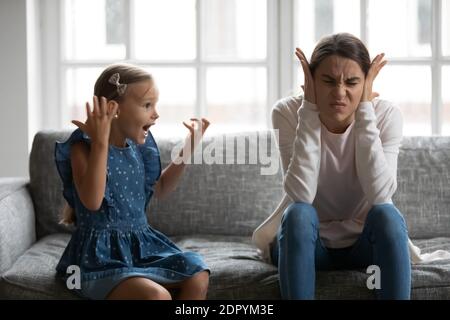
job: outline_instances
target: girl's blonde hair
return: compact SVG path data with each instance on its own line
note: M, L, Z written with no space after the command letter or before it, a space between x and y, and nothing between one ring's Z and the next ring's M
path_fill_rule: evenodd
M109 66L100 74L94 86L94 95L98 97L104 97L108 100L114 100L119 103L122 101L125 95L120 95L115 84L110 81L112 76L117 73L120 79L119 80L121 84L130 84L148 80L153 81L152 75L148 72L140 67L131 64L123 63L117 63ZM76 224L76 217L74 209L66 202L61 215L60 224L69 225Z
M94 88L94 94L98 97L104 97L108 100L114 100L119 103L120 103L124 96L119 94L117 88L115 84L110 82L111 77L115 74L118 74L120 78L119 80L121 84L130 84L148 80L153 81L153 78L151 74L145 70L137 66L131 64L121 63L117 63L109 66L101 73L96 82Z
M61 224L68 226L73 224L74 226L76 223L76 217L74 209L66 202L61 215L59 222Z

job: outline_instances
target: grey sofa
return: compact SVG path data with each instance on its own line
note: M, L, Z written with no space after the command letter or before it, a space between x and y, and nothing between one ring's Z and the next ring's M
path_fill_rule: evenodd
M235 141L233 153L216 144L215 152L211 151L212 140L217 141L217 137L205 138L204 151L216 156L222 153L228 164L201 164L191 165L177 190L164 201L153 199L148 212L149 221L154 227L168 235L182 248L200 252L212 270L208 298L213 299L279 299L277 268L260 260L255 247L251 243L251 233L275 208L282 195L281 167L275 175L261 175L261 169L267 165L253 163L252 155L247 151L264 140L274 148L269 132L258 132L258 138L254 139L255 133L240 133L226 136L226 141ZM55 276L55 267L69 239L71 230L57 223L57 217L63 205L62 186L53 162L54 144L56 140L63 141L69 136L69 132L39 132L35 137L30 158L30 180L18 179L0 179L0 299L78 299ZM425 252L441 249L450 250L450 137L406 137L399 157L398 188L394 201L407 220L410 237ZM316 295L317 299L372 299L375 295L365 287L368 274L363 270L318 272ZM450 299L450 260L444 260L430 264L413 266L412 299ZM163 167L169 162L171 149L179 141L167 139L157 139L161 153ZM245 145L237 143L245 140ZM275 150L274 157L279 158Z

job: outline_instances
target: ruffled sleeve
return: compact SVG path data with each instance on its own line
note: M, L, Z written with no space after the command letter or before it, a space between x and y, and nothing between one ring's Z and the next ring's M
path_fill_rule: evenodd
M71 164L71 146L74 144L82 141L90 145L90 140L89 136L84 133L79 129L76 129L71 135L65 142L55 142L55 161L57 169L63 183L63 195L70 207L75 208L75 200L76 194L73 179ZM110 193L108 189L108 184L106 184L105 199L108 204L112 204L112 200L110 197Z
M146 207L150 199L153 194L154 190L154 186L160 177L161 173L161 169L160 154L159 150L153 136L149 130L149 134L146 140L145 144L138 145L138 149L142 156L144 166L145 177L145 181Z

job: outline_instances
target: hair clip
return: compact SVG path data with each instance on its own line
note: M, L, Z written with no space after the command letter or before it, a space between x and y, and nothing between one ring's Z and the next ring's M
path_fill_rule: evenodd
M117 89L117 92L119 96L122 96L125 92L127 88L127 84L122 84L119 82L120 78L120 74L119 73L115 73L109 78L108 82L111 84L116 85Z

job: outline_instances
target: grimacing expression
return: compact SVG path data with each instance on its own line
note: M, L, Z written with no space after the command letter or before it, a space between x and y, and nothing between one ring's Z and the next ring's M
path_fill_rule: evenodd
M336 55L331 55L324 59L319 65L315 71L314 76L314 81L316 97L316 101L319 111L321 120L328 130L337 133L344 132L354 119L354 115L362 96L364 86L365 76L360 66L356 61Z
M153 81L149 80L135 83L128 85L124 99L120 104L119 123L120 129L125 137L129 138L138 144L143 144L148 134L149 128L154 125L156 120L159 116L156 110L156 106L159 96L159 91Z

